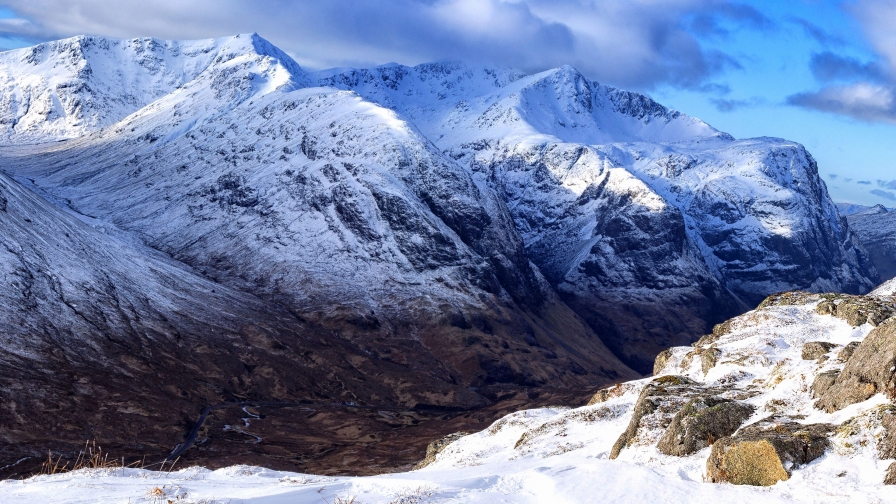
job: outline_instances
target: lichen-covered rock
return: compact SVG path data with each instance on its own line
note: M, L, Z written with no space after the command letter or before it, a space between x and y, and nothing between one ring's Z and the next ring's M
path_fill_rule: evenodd
M701 359L701 369L704 375L718 363L718 360L722 353L720 349L713 347L705 349L700 355Z
M848 343L843 349L841 349L837 356L837 359L842 362L847 362L851 357L860 343L857 341Z
M819 296L820 295L802 291L789 291L768 296L760 303L757 309L760 309L773 306L803 305L818 300Z
M815 406L828 412L836 411L848 405L863 401L882 391L892 398L896 389L896 319L891 319L872 330L856 349L833 384L820 397Z
M437 455L449 445L455 441L471 433L468 432L458 432L456 433L450 434L430 443L427 447L425 458L420 462L414 466L413 470L422 469L435 461Z
M836 311L836 304L831 300L826 300L819 302L815 309L816 313L823 315L833 315Z
M668 455L679 456L686 456L713 444L714 440L733 434L747 418L751 416L756 408L752 406L721 398L704 396L691 399L673 418L657 446L660 452Z
M814 341L803 344L801 356L803 360L815 360L823 356L829 352L838 345L828 342Z
M619 383L613 385L613 386L598 390L589 401L586 406L590 406L596 404L604 402L611 398L621 396L628 388Z
M633 442L638 436L642 419L651 415L654 424L665 429L671 421L672 417L681 409L688 398L702 393L706 390L701 387L696 387L696 382L686 377L674 375L667 375L655 379L643 389L633 409L632 416L628 426L612 447L609 458L613 459L617 458L622 450Z
M666 349L658 354L654 362L653 375L658 375L662 372L672 355L671 349Z
M833 430L832 426L825 424L803 425L786 419L782 421L770 421L754 426L746 427L734 436L722 438L714 443L707 464L707 479L712 482L726 482L743 485L768 486L789 478L792 470L810 462L821 456L828 445L827 435Z
M813 382L811 389L814 398L820 398L835 382L841 371L828 371L817 375Z
M894 314L894 310L892 306L884 300L880 298L872 296L843 296L836 308L835 316L844 320L854 326L859 326L867 322L876 327Z

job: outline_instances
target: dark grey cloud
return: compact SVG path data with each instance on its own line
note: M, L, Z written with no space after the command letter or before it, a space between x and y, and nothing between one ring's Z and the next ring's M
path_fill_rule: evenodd
M802 27L806 34L821 44L827 46L838 46L844 43L843 39L837 36L832 34L807 20L799 17L791 16L787 20Z
M882 190L878 189L875 189L869 192L872 194L889 200L896 201L896 195L892 192Z
M762 99L755 97L746 100L740 99L711 98L710 101L720 112L732 112L740 109L752 107L760 105L764 103ZM836 175L832 175L833 178L836 178Z
M886 71L879 62L862 62L855 58L838 55L830 51L813 54L810 63L810 68L815 78L822 82L839 81L851 81L862 80L880 82L887 80Z
M763 14L757 9L749 5L738 3L728 3L717 6L714 10L700 12L695 15L691 22L691 29L701 35L727 36L731 31L726 26L729 22L739 27L746 27L762 31L770 31L776 29L777 25L769 18Z
M878 187L890 189L896 189L896 180L892 180L888 181L884 180L877 180L876 182L878 186Z
M107 0L8 0L0 4L10 8L20 17L0 25L0 33L40 41L81 34L121 37L151 36L175 39L203 38L255 31L297 58L300 64L319 68L331 66L366 66L391 62L410 64L447 59L508 66L534 71L570 64L597 80L624 87L644 90L663 84L699 90L717 76L740 65L731 55L705 48L692 28L697 18L722 28L726 23L761 30L773 29L773 22L754 7L728 0L664 0L651 2L568 0L268 0L262 4L240 0L120 0L112 3Z
M871 181L863 180L859 181L858 180L857 184L866 185L871 185L872 183Z
M832 180L836 180L839 176L838 174L830 173L829 176Z
M843 3L845 9L854 16L859 23L876 56L876 61L865 62L827 51L813 55L809 65L814 75L823 85L822 89L795 94L787 98L787 103L800 107L842 115L869 122L885 122L896 123L896 56L896 39L893 28L893 21L896 17L896 0L857 0Z

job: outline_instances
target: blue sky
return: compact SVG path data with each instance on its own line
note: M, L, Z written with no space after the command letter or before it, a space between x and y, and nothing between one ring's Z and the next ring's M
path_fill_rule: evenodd
M645 92L666 105L698 117L737 137L776 136L804 143L818 161L820 172L836 201L896 206L896 0L789 0L785 1L663 0L267 0L263 3L244 0L0 0L0 48L23 47L38 42L80 34L128 38L140 36L191 39L256 31L308 67L369 66L391 62L410 64L447 59L515 67L534 72L569 63L593 79L623 88Z

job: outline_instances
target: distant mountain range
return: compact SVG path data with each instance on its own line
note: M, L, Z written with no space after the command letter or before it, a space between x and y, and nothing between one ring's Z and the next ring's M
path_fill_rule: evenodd
M5 458L43 451L52 438L80 442L89 429L120 437L114 426L137 420L147 427L134 436L157 451L177 439L204 405L236 401L321 401L423 408L480 408L527 389L581 390L650 372L655 354L670 346L688 344L722 320L751 308L768 294L788 290L867 292L880 280L868 254L832 202L810 154L800 144L772 138L739 140L646 97L590 81L570 66L535 74L449 63L307 72L276 47L254 34L191 42L77 37L0 54L0 206L7 281L1 288L0 321L14 329L1 335L4 394L0 415L10 430ZM51 403L82 411L93 405L60 431L47 416L45 438L26 427ZM152 382L159 375L177 377L171 385Z

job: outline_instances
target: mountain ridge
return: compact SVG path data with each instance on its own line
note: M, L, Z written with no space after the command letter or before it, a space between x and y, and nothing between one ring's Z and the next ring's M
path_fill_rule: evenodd
M666 347L685 344L772 291L800 288L861 291L871 289L876 274L863 249L833 206L811 156L798 144L772 139L736 140L701 121L668 109L644 96L593 83L569 66L535 75L448 63L308 73L268 42L254 35L188 42L76 38L43 46L39 70L25 58L33 49L0 54L0 88L7 90L0 114L8 138L0 150L4 172L100 227L105 222L214 284L249 296L288 319L282 331L326 335L347 352L351 367L378 361L394 375L379 377L357 369L343 371L359 379L355 402L374 403L386 397L406 406L481 408L514 396L533 402L541 389L577 390L649 374L654 356ZM115 68L122 53L136 66L100 90L102 71ZM130 76L144 80L143 95L123 100L121 88ZM347 393L343 377L331 374L320 395ZM61 103L50 110L18 107L34 99ZM77 61L61 74L48 56L67 62L72 53ZM81 53L90 55L90 73L79 70ZM325 365L309 357L308 374ZM270 345L255 350L261 355L280 351Z

